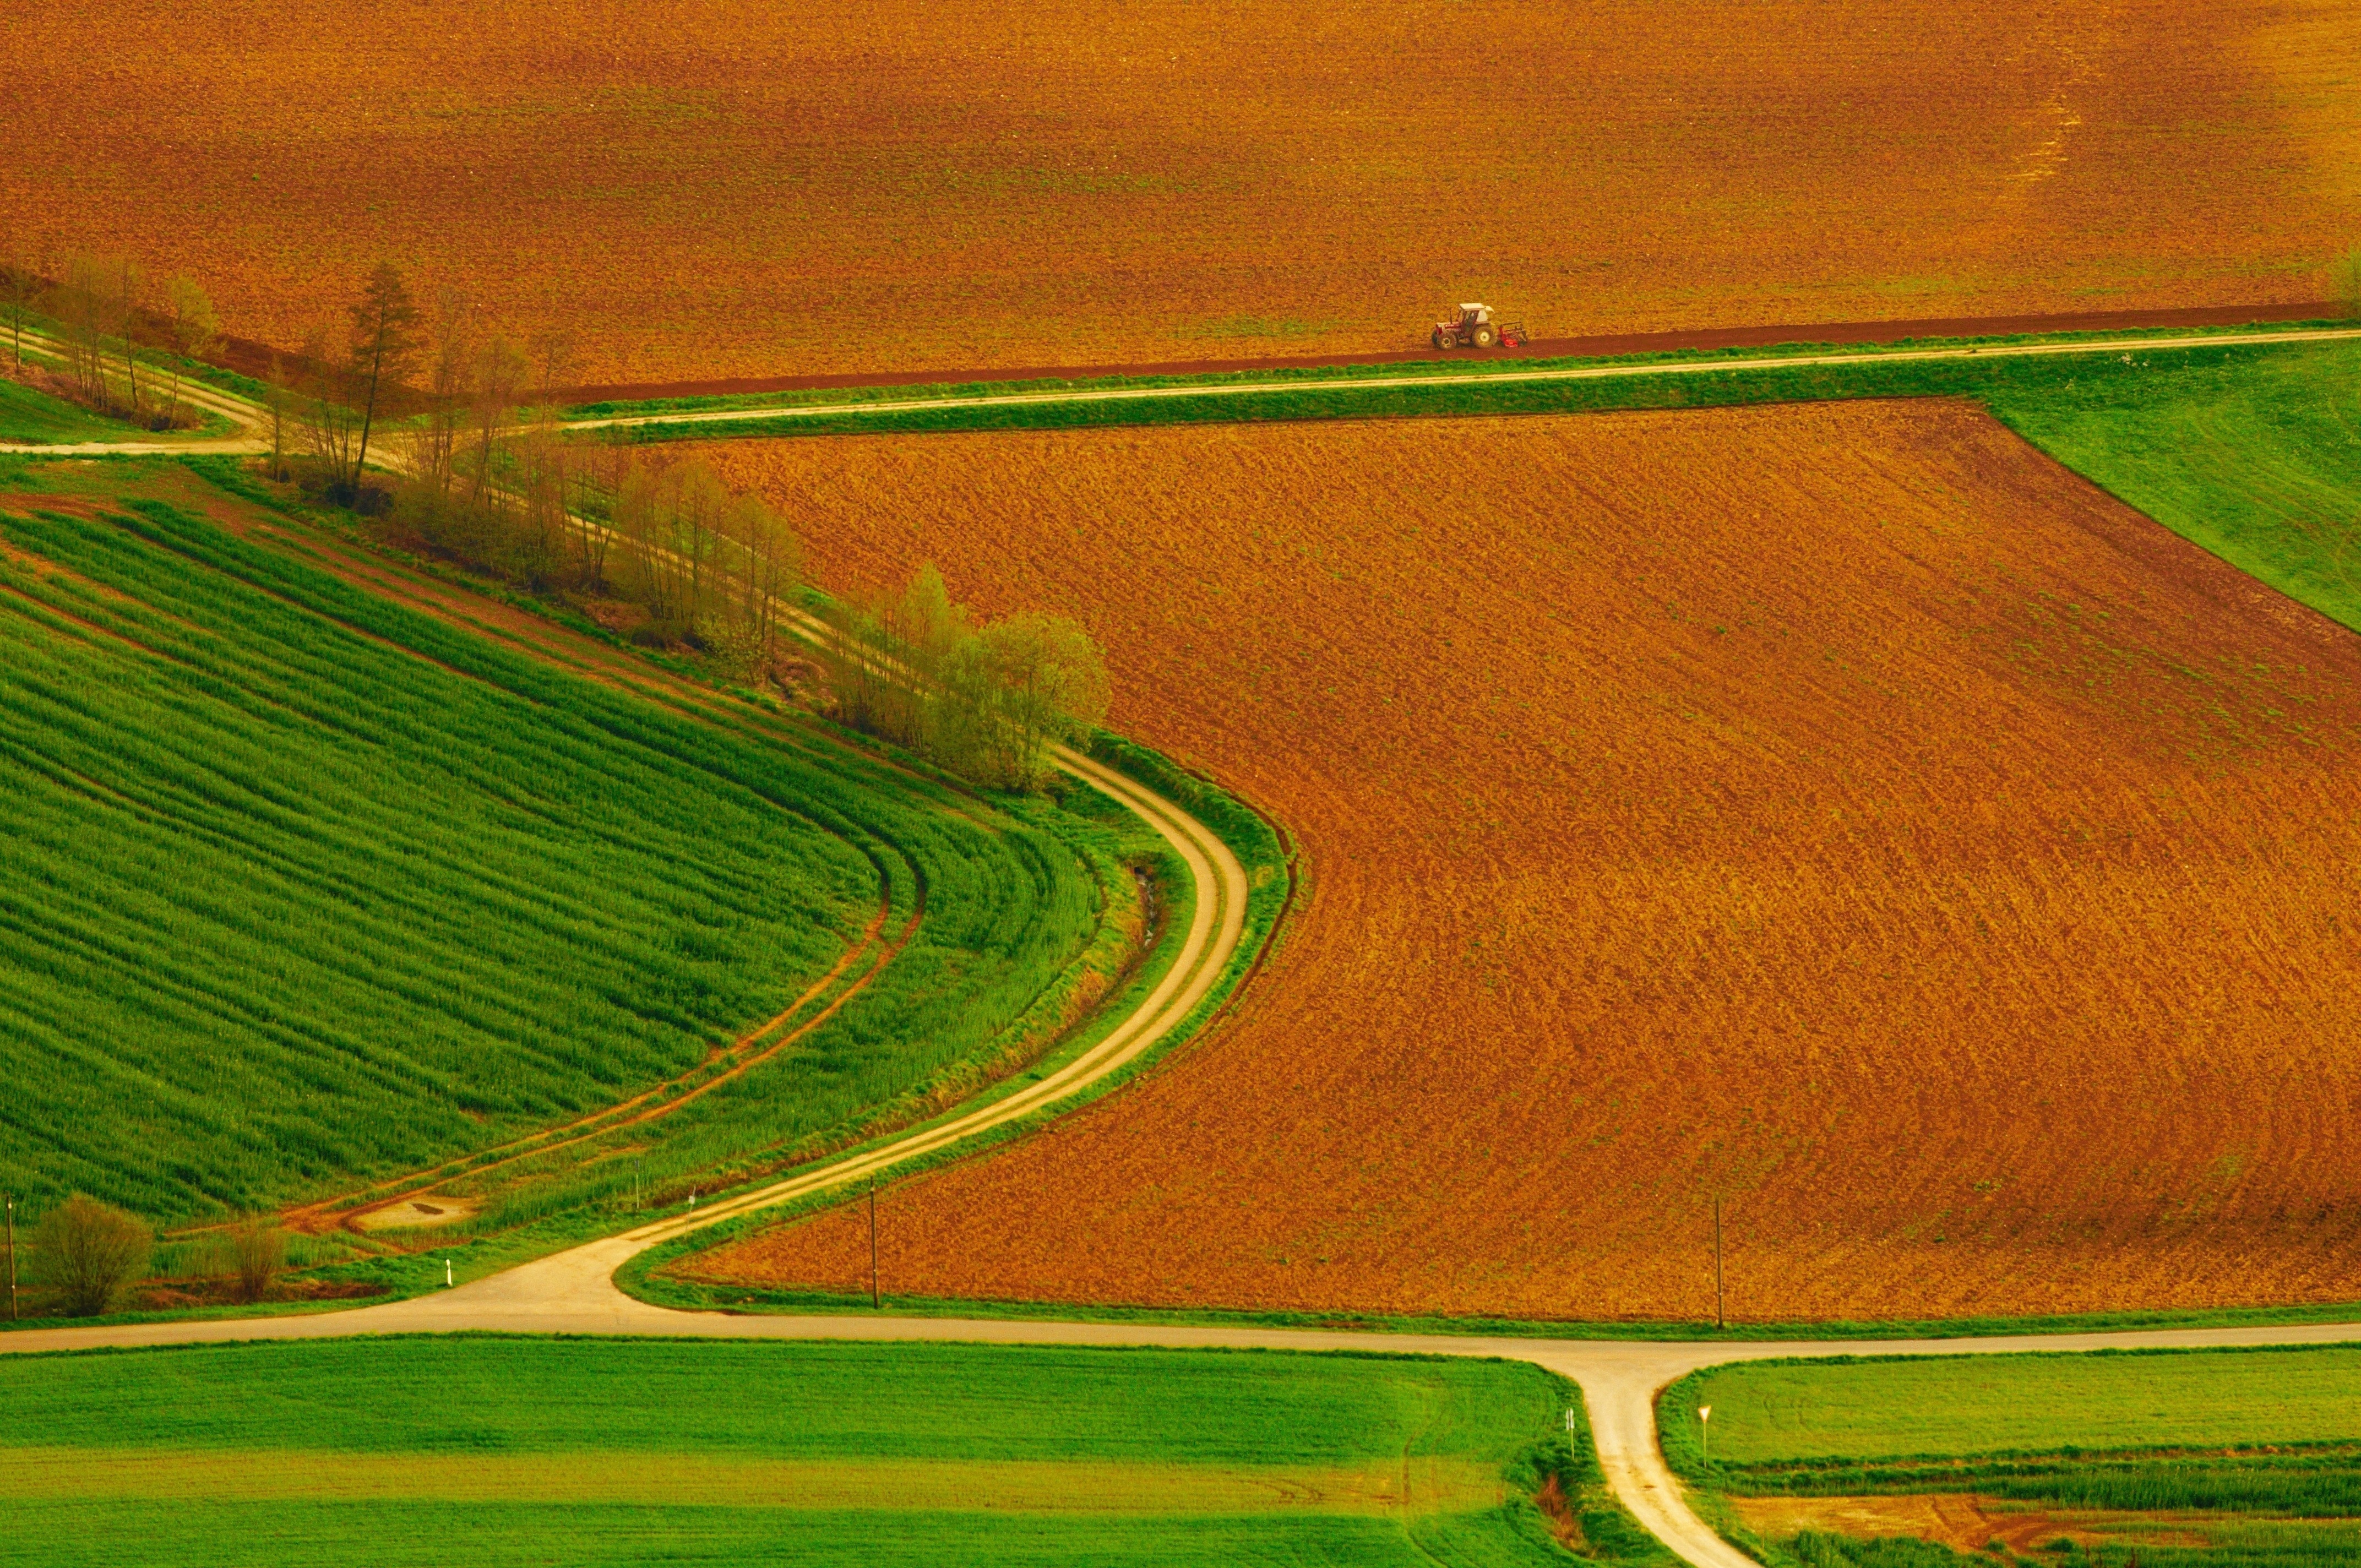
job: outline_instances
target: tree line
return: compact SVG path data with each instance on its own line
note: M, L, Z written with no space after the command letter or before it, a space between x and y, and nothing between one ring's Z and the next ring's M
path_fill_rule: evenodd
M741 675L776 669L785 641L802 649L801 542L789 521L760 496L731 491L709 466L566 439L558 390L574 368L571 340L555 334L518 341L450 293L422 309L396 269L381 265L368 278L337 344L324 325L307 338L299 419L316 469L337 477L338 498L366 506L362 466L381 409L410 410L400 433L404 475L386 507L390 530L441 554L541 590L619 599L645 613L632 637L656 646L686 645ZM996 787L1027 787L1042 778L1051 743L1082 736L1104 718L1108 681L1097 649L1081 627L1064 618L1027 612L983 625L952 603L939 574L927 565L902 593L839 600L829 613L820 649L830 708L847 724L901 744L958 774Z
M19 261L0 258L0 320L10 337L10 374L16 379L94 411L158 432L200 424L199 412L183 402L186 364L214 352L222 337L220 320L206 291L190 277L173 276L152 287L143 269L126 257L103 258L79 253L69 256L54 280ZM60 373L26 363L25 330L37 315L53 321L66 366ZM167 349L173 356L165 367L142 363L138 349Z
M939 572L928 563L901 592L838 598L828 609L822 646L838 716L851 725L894 740L963 777L1005 789L1028 787L1042 779L1053 743L1082 740L1106 716L1110 685L1099 651L1083 628L1067 618L1034 611L1018 612L996 622L980 623L952 599Z
M423 304L400 268L381 262L368 271L348 307L307 327L296 356L272 356L268 375L268 476L366 515L388 541L443 556L534 591L639 615L604 619L643 644L688 648L737 677L762 680L801 660L815 634L798 606L804 551L791 521L761 496L732 492L708 464L648 455L623 445L569 439L562 424L563 390L577 372L575 342L564 330L514 334L455 289ZM1096 647L1074 621L1028 611L986 625L953 604L939 573L928 565L903 591L836 602L817 641L828 688L819 700L848 724L892 740L962 776L1000 787L1038 783L1051 743L1082 736L1104 718L1108 681ZM221 325L195 284L172 279L159 312L147 313L137 267L75 258L54 290L35 289L28 269L0 268L0 297L16 331L38 302L61 324L75 383L95 399L121 387L137 402L139 368L128 347L142 321L161 322L171 346L192 359L220 344ZM177 368L167 406L179 403Z

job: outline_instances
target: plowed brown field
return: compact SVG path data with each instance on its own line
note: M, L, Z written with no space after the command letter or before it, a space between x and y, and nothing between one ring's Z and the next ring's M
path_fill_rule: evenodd
M13 6L0 150L0 247L122 248L214 289L233 332L290 345L381 255L468 292L519 329L577 325L593 382L1140 361L1413 347L1439 308L1487 298L1551 338L1620 330L2316 301L2361 203L2361 39L2347 0L1423 0L1339 5L1188 0L816 0L791 5L674 0L169 3Z
M1008 1151L888 1192L880 1210L888 1290L1010 1298L1588 1317L1710 1311L1709 1196L1729 1199L1730 1303L1742 1317L2022 1311L2361 1295L2361 643L2113 501L1968 407L1911 402L1531 419L807 440L715 449L712 459L800 510L821 581L884 582L928 557L987 612L1040 604L1081 616L1108 645L1120 728L1211 768L1289 823L1310 858L1309 901L1236 1021L1134 1088ZM866 1277L866 1232L850 1214L769 1234L707 1260L722 1276L849 1287Z

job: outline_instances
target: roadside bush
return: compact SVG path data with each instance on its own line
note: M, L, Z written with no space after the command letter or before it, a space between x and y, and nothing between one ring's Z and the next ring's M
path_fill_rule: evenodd
M255 1303L264 1299L284 1267L286 1260L286 1235L267 1213L257 1213L241 1222L231 1233L229 1245L236 1299L242 1303Z
M145 1223L135 1217L78 1193L43 1217L34 1234L34 1252L43 1280L57 1291L66 1316L93 1316L110 1310L126 1288L146 1271L152 1246L152 1234Z

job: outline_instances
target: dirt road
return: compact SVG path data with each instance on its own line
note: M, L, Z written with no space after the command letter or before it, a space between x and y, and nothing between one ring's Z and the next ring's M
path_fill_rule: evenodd
M1543 358L1602 357L1799 344L1841 345L2077 333L2108 334L2334 319L2344 308L2334 302L2288 305L2100 312L2004 317L1926 318L1648 332L1530 340L1524 347L1459 351L1448 357L1482 363ZM1354 354L960 369L939 368L877 375L814 375L583 386L561 393L568 404L901 386L933 386L1221 374L1442 361L1444 357L1423 343L1413 348ZM234 339L222 357L252 376L264 376L269 350Z
M566 431L696 427L719 423L791 423L818 418L862 417L909 411L1155 401L1203 397L1245 398L1314 389L1326 391L1450 387L1492 382L1536 383L1717 374L1769 369L1965 359L2087 356L2239 345L2266 345L2361 339L2361 326L2329 328L2270 329L2173 336L2109 336L2059 342L1701 359L1649 364L1608 363L1542 369L1511 369L1512 361L1486 361L1490 367L1438 370L1433 374L1235 381L1174 386L1087 388L988 395L813 402L785 407L595 417L566 422ZM205 389L204 406L245 425L245 434L227 438L82 443L44 446L0 445L0 450L65 455L149 453L251 454L267 450L261 408L216 389ZM390 466L394 432L388 428L386 460L373 466Z
M1163 400L1211 397L1235 398L1289 392L1417 389L1497 383L1536 383L1705 375L1771 369L1967 359L2101 355L2211 346L2319 342L2361 338L2361 327L2294 329L2166 337L2127 337L1943 348L1715 358L1635 365L1613 363L1542 369L1466 369L1420 375L1222 382L1155 387L1115 387L985 395L808 403L795 406L605 417L570 421L562 427L574 432L615 428L678 428L717 423L789 423L804 420L922 411Z

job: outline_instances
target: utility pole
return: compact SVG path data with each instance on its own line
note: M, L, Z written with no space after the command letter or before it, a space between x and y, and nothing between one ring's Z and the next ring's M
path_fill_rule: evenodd
M14 1238L14 1216L15 1200L12 1193L5 1200L6 1223L6 1243L11 1321L18 1321L16 1252Z
M882 1306L879 1279L876 1202L876 1179L873 1177L869 1191L869 1223L872 1261L872 1280L873 1310Z
M1716 1324L1718 1332L1725 1328L1725 1305L1722 1231L1722 1201L1718 1196L1714 1201L1714 1219L1713 1223L1716 1293Z

